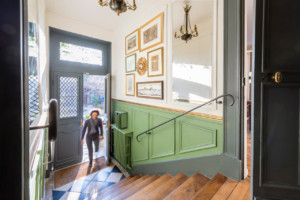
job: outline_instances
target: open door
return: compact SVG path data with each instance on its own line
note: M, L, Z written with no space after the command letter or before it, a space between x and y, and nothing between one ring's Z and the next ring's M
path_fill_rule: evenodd
M252 116L254 137L252 141L253 163L252 189L253 193L253 199L300 199L300 129L299 127L300 101L300 28L299 24L300 18L300 1L290 0L256 0L255 11L256 20L255 25L254 74L254 96L252 100L254 109Z
M106 124L104 132L105 132L105 151L106 149L105 157L106 165L109 165L111 161L110 158L110 146L111 140L110 142L111 131L111 127L110 129L111 123L111 74L107 74L105 78L105 91L106 97L105 112L106 116L105 121L104 123Z

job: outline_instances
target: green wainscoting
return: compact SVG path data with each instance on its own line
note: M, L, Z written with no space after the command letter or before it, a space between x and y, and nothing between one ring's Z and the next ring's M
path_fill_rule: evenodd
M184 116L155 130L149 135L145 134L139 138L142 142L137 142L136 137L138 134L179 114L180 113L157 108L146 106L115 100L113 100L112 109L114 111L124 111L128 112L128 129L132 131L133 135L131 152L132 166L174 160L217 154L221 154L223 149L223 121L211 119L190 115Z

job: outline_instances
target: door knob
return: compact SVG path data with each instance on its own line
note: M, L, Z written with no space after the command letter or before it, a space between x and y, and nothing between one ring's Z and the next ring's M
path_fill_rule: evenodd
M281 83L282 81L282 73L280 72L276 72L272 77L272 78L275 82L276 83Z

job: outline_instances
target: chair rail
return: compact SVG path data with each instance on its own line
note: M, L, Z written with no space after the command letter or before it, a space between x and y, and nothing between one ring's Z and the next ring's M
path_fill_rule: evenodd
M234 95L228 94L225 94L221 95L196 107L185 112L175 117L160 124L149 129L148 130L141 133L136 136L136 140L139 142L140 142L139 137L144 134L152 134L149 132L157 128L174 120L191 112L206 105L211 103L212 102L217 100L226 96L228 96L232 98L232 102L230 106L233 106L235 102L235 100L233 96Z

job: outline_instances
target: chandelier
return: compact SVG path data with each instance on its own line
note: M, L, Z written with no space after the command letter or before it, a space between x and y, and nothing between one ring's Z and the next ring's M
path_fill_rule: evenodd
M133 0L133 5L131 5L126 1L128 0L105 0L103 3L103 0L99 0L99 5L104 6L108 6L109 4L109 7L119 15L119 14L127 11L127 9L134 10L136 10L137 6L136 8L135 0Z
M185 41L186 41L186 43L194 37L197 37L198 35L197 27L195 24L194 29L192 29L190 23L189 12L191 9L191 7L187 1L185 8L184 6L185 16L185 25L181 26L180 29L180 35L177 35L177 32L175 32L175 38L180 38Z

